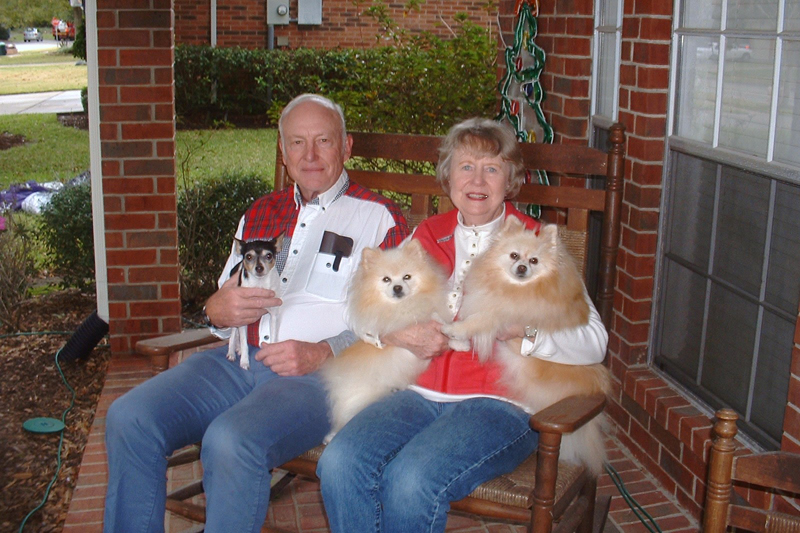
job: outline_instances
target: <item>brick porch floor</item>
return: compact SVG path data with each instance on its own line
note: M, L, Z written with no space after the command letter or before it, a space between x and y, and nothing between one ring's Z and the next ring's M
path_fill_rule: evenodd
M84 455L63 533L92 533L102 531L103 503L107 480L106 458L103 437L106 411L113 400L151 375L148 360L134 356L112 358ZM700 531L697 522L674 501L627 451L618 441L609 438L608 445L610 463L620 475L628 490L656 521L664 533L679 533ZM328 531L318 486L314 481L299 478L294 480L279 498L271 504L268 519L273 527L304 533ZM647 531L626 504L606 473L599 479L599 492L613 494L611 510L605 533L638 533ZM451 514L446 531L454 533L479 533L523 532L524 528L501 523L475 520L471 517ZM169 483L169 491L201 476L200 467L195 463L173 469ZM167 513L166 524L168 533L192 533L203 530L200 526ZM177 356L173 364L182 356Z

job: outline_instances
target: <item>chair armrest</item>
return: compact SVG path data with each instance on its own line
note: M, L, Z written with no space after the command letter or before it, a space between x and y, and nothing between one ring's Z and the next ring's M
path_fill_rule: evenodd
M221 340L211 333L210 329L206 328L199 329L187 330L180 333L172 334L138 341L135 346L135 351L141 355L148 356L151 360L155 372L160 372L167 369L169 358L171 354L179 351L206 345Z
M531 428L539 432L564 434L573 432L603 411L606 401L606 396L602 394L570 396L540 411L531 417L530 422Z

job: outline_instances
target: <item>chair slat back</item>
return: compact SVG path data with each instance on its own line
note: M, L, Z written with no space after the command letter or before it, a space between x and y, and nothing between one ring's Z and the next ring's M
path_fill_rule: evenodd
M620 218L624 165L624 128L618 124L611 127L609 138L611 146L607 152L586 146L521 143L525 164L531 171L540 170L573 178L599 178L599 188L582 187L560 185L524 184L514 201L562 210L565 218L561 234L582 270L586 273L589 223L589 212L602 213L598 266L597 288L595 300L600 314L607 327L611 326L616 263L620 234ZM351 179L372 190L410 195L410 205L405 212L413 227L435 212L442 213L452 209L452 204L435 181L435 164L438 160L441 136L353 132L352 157L401 162L387 165L387 170L348 169ZM287 187L291 182L283 164L279 145L276 154L275 189ZM430 174L397 171L410 161L415 169L428 163Z

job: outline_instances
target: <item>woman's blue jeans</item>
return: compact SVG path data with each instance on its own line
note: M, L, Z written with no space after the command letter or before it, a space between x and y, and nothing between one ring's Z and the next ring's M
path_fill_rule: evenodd
M529 427L529 416L520 408L501 400L479 398L453 403L431 402L413 391L406 390L394 394L368 407L347 424L328 445L318 464L317 472L321 480L322 494L332 533L396 532L401 533L444 532L450 502L464 498L483 482L512 470L535 450L539 435Z
M110 407L106 419L106 444L108 455L109 476L103 531L132 533L163 532L166 494L166 458L177 449L202 440L203 484L207 497L205 532L258 532L266 516L270 489L271 469L319 444L330 429L325 391L316 374L299 377L279 377L268 368L252 359L257 349L251 346L251 370L242 370L237 361L226 360L224 347L192 355L175 367L152 378L116 400Z

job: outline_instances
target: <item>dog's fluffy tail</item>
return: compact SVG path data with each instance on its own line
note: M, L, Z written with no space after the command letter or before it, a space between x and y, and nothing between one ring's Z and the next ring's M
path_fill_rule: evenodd
M584 464L591 473L596 476L602 473L604 464L606 460L605 437L609 428L609 422L604 414L600 414L576 431L563 437L560 452L560 459L568 462Z

